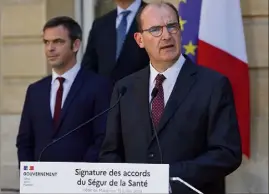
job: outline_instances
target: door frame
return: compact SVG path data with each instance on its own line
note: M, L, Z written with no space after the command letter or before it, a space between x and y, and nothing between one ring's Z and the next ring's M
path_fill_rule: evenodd
M83 37L82 41L82 45L77 57L80 62L86 49L89 33L92 26L92 24L95 18L95 12L96 0L74 0L74 16L76 21L81 25Z

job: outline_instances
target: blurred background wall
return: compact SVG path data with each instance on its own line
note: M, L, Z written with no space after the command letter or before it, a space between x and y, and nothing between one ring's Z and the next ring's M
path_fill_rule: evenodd
M84 33L84 47L93 18L98 17L106 13L115 7L112 0L4 0L0 0L0 152L0 188L18 188L19 184L15 143L16 136L26 89L29 84L49 74L50 70L47 66L43 52L43 48L41 36L42 32L42 28L47 19L59 15L67 15L77 19L82 26ZM268 193L268 0L241 0L242 15L244 24L251 83L251 157L248 159L244 158L242 166L234 173L227 178L227 193ZM177 8L179 0L170 0ZM160 0L146 0L146 2L158 1Z

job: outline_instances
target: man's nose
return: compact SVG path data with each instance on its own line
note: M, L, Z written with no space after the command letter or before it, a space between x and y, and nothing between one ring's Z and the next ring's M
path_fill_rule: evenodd
M48 43L47 46L47 50L50 51L54 51L55 49L55 47L53 43Z
M162 39L166 40L171 38L171 34L168 30L167 27L163 27Z

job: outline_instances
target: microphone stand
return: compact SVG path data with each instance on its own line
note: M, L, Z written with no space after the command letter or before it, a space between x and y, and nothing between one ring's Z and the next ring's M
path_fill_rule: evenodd
M199 194L204 194L202 192L191 185L185 181L178 177L171 177L170 180L176 182L180 182L184 184L186 186L194 191ZM172 194L172 189L171 192Z
M180 178L178 177L171 177L170 180L176 182L180 182L197 193L199 194L203 194L203 193L191 185ZM163 161L162 152L159 140L156 129L155 128L154 123L152 122L153 132L154 130L154 135L156 138L157 144L159 151L161 162L162 165L163 163ZM151 95L150 108L150 112L151 122L152 120L152 118L151 105L153 101L157 95L159 91L158 90L156 87L154 88L153 89ZM170 183L169 184L169 193L172 193L172 189Z
M120 91L120 93L118 98L116 102L112 106L100 113L96 115L92 118L81 124L74 129L70 131L62 136L54 140L45 146L41 151L39 155L38 160L40 163L43 154L49 147L53 145L57 142L65 138L65 137L78 130L87 124L91 122L97 118L108 112L115 107L119 103L121 99L124 95L126 92L126 87L122 87Z

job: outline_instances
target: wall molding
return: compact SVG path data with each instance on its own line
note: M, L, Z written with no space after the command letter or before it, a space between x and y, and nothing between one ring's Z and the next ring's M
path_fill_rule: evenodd
M269 16L268 12L267 14L243 14L242 17L245 18L268 18Z
M2 36L2 41L1 41L3 45L3 46L7 44L27 44L25 45L34 44L42 44L43 42L43 40L42 35L12 35L8 36Z

